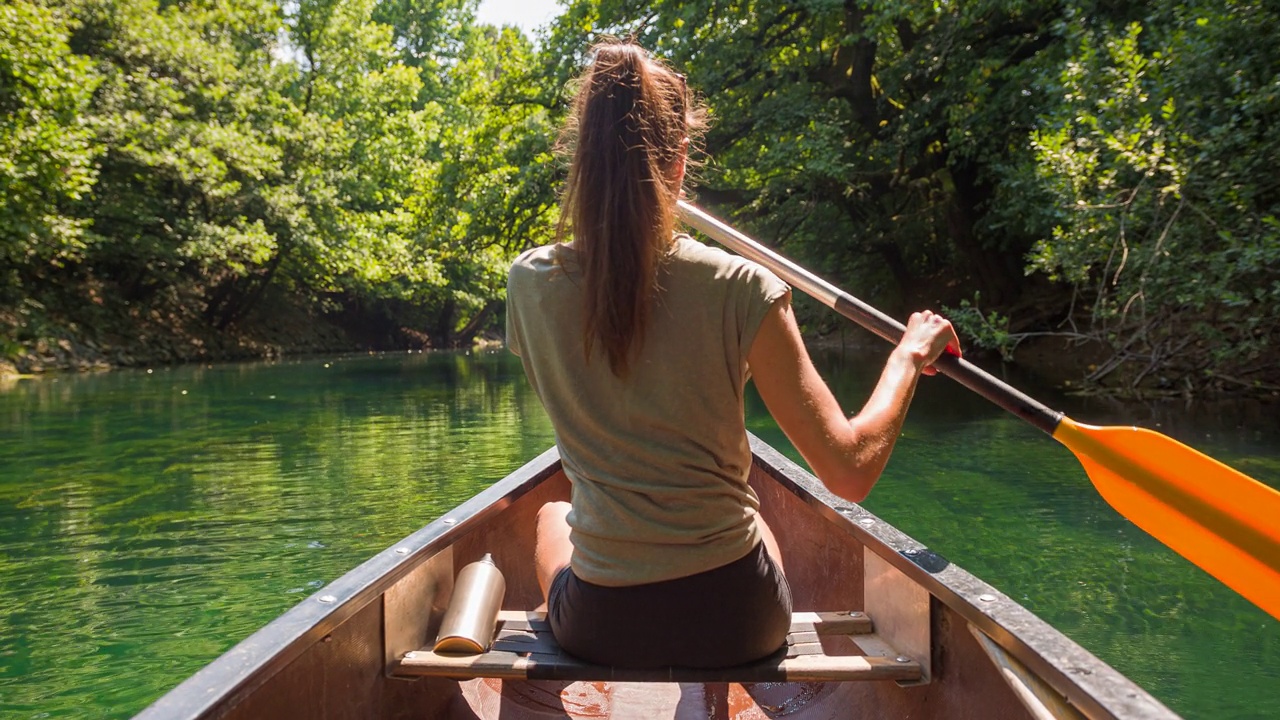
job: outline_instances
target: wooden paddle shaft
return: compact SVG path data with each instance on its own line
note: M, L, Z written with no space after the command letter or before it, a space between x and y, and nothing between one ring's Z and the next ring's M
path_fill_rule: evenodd
M906 329L901 323L813 274L807 270L691 204L681 201L678 206L686 223L737 253L768 268L784 280L842 315L894 344L899 342ZM939 371L999 406L1052 436L1064 414L1051 409L964 359L945 353L934 365Z

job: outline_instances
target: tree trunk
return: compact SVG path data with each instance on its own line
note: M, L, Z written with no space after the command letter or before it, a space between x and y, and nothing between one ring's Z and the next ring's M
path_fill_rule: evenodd
M984 298L984 302L999 306L1007 305L1015 300L1018 293L1018 281L1011 275L1008 259L1004 254L991 251L982 244L974 234L974 216L976 211L988 198L988 193L978 186L972 173L963 168L952 168L948 171L954 188L949 194L945 209L945 217L951 241L964 258L967 267L973 275Z
M221 316L215 326L219 331L224 330L233 323L245 317L260 301L271 283L288 250L282 246L250 289L237 297L234 293L223 307Z
M453 339L453 330L456 314L456 301L452 298L448 298L443 303L436 317L436 321L430 333L432 346L439 348L451 347Z
M898 245L891 242L876 242L871 246L881 257L884 261L885 265L897 286L900 292L905 292L913 283L913 278Z
M470 343L496 311L500 303L496 300L490 300L452 339L452 343L456 348Z

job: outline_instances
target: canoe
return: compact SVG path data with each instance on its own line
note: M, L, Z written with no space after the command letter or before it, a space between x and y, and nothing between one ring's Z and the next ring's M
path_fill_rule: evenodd
M1124 718L1128 720L1178 717L1152 696L995 588L939 556L858 505L833 496L810 474L753 436L751 482L782 549L795 603L794 646L758 664L712 671L672 669L636 673L589 666L546 646L489 666L472 659L444 671L416 662L428 656L459 569L489 552L507 581L498 644L484 658L526 640L535 646L549 641L534 610L541 601L531 558L535 513L544 502L567 496L568 484L553 448L453 510L318 591L174 688L137 716L143 720L187 718L630 718L794 718L806 720L845 718Z

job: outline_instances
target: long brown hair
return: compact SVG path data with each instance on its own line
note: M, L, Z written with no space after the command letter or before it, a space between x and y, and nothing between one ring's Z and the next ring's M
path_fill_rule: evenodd
M653 299L658 289L658 270L672 241L680 188L675 184L680 162L684 159L688 140L702 127L704 114L692 106L683 77L647 55L643 49L630 42L610 40L593 47L593 61L582 76L565 133L573 154L559 224L560 240L572 233L582 267L584 290L584 351L589 358L598 341L615 376L626 377L632 348L642 343Z

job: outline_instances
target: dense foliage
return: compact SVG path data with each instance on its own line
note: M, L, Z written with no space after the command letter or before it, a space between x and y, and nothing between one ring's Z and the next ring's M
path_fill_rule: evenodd
M0 41L0 100L6 109L0 139L6 158L0 195L0 268L6 279L4 303L18 307L18 341L49 331L43 299L71 294L101 305L195 311L188 324L226 331L276 294L331 312L354 311L361 321L411 329L448 344L461 330L473 334L498 305L510 249L540 235L526 226L546 215L550 196L501 193L514 175L546 176L552 131L546 109L529 107L500 111L497 100L511 80L504 68L531 65L532 44L515 30L477 27L470 2L420 8L416 3L349 0L162 2L155 0L20 0L5 6Z
M1114 390L1185 392L1246 388L1260 395L1280 390L1280 373L1269 359L1280 339L1280 324L1269 310L1280 298L1280 184L1274 169L1280 159L1280 48L1269 41L1280 29L1280 9L1261 1L1104 3L1093 0L983 0L956 2L802 0L785 4L742 0L578 0L556 26L549 45L555 58L570 57L585 32L633 35L682 67L706 95L720 124L708 139L711 162L701 194L870 299L896 306L948 303L970 337L1009 355L1028 338L1049 353L1080 358L1079 371Z
M1080 360L1079 372L1110 391L1242 390L1264 396L1280 388L1274 353L1280 324L1270 309L1280 298L1280 75L1280 10L1258 0L1109 3L1093 0L876 1L571 0L535 44L515 29L477 25L474 0L12 0L0 8L0 199L1 351L16 355L100 314L142 322L158 310L176 324L226 333L290 303L357 324L384 346L419 337L441 346L498 325L505 265L516 250L551 238L560 166L553 149L570 79L599 35L632 35L686 72L714 113L699 198L871 301L899 310L945 303L972 339L1011 356L1029 350ZM835 321L811 317L812 331Z

